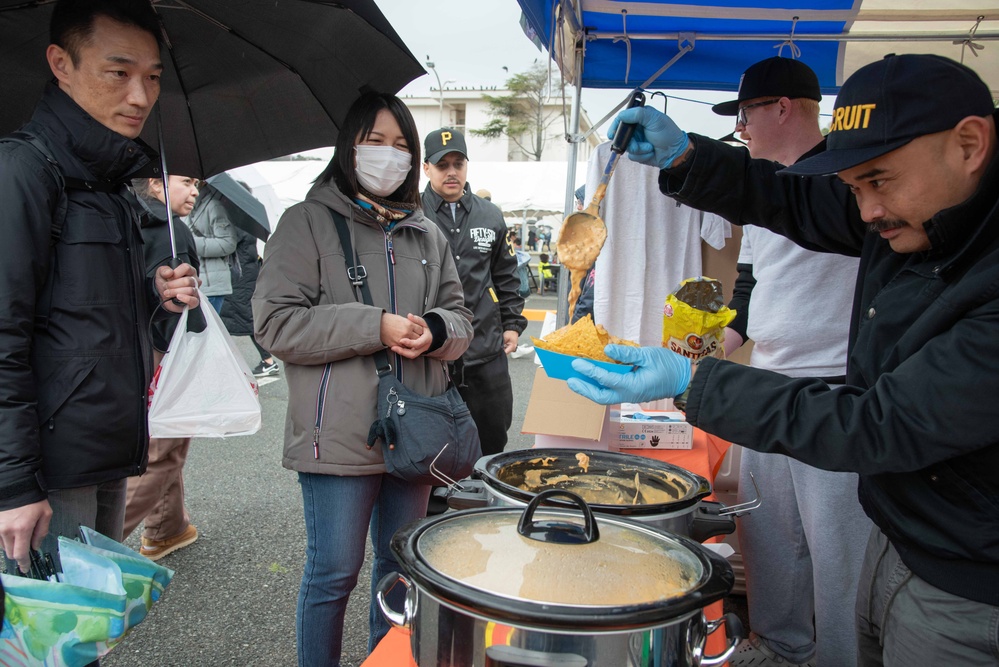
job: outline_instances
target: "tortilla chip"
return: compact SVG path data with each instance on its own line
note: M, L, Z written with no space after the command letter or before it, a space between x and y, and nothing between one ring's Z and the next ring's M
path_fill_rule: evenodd
M603 351L605 346L610 343L637 346L634 342L624 340L611 335L601 326L593 324L592 316L588 315L573 324L559 329L549 334L543 340L531 337L535 347L563 354L612 363L620 363L608 357Z

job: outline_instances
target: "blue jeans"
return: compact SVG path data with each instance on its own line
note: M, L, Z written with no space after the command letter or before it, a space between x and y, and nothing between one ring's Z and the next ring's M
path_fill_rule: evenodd
M209 302L216 312L216 313L220 313L223 306L225 299L225 295L219 296L207 296Z
M372 588L388 572L401 571L389 545L393 535L402 526L425 516L431 487L411 484L387 474L348 477L322 474L298 473L302 489L307 540L306 562L297 605L296 630L298 646L298 663L300 667L338 667L340 663L344 618L349 596L356 584L365 554L365 543L369 525L373 547ZM379 611L373 592L369 615L369 653L388 631L390 626Z

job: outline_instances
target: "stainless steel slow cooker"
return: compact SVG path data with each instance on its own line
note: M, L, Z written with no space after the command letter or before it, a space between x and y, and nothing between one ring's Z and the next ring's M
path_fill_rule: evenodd
M471 477L460 482L460 490L449 491L448 504L454 509L499 506L524 507L541 491L555 488L567 490L582 496L596 514L633 519L662 530L691 538L699 542L714 536L733 533L735 529L734 517L758 506L758 502L747 507L726 507L719 503L702 500L712 492L711 483L703 477L680 467L654 459L609 451L548 448L510 451L480 458Z
M722 623L705 621L702 608L730 593L735 577L726 560L688 538L664 533L645 524L608 516L595 517L583 499L563 490L550 490L537 494L525 508L487 508L449 513L405 527L394 536L391 546L405 574L390 573L376 585L376 599L389 623L410 634L412 654L420 667L528 667L542 665L593 667L679 667L723 664L731 654L743 633L734 615L725 616L730 636L728 649L717 656L704 656L705 637ZM390 610L385 596L398 583L407 588L403 611ZM539 504L550 499L564 500L576 508L539 508Z

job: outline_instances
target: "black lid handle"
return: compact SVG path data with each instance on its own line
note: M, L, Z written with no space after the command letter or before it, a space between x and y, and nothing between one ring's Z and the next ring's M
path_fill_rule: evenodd
M548 543L565 544L588 544L599 540L599 532L592 511L583 498L576 494L562 489L548 489L537 494L526 507L519 521L518 533L527 538ZM550 520L533 522L535 511L545 501L555 496L561 496L567 498L581 510L584 520L583 526L571 522Z

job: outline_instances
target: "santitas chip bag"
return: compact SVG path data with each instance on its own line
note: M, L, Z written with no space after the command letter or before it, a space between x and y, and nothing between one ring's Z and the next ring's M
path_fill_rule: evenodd
M721 283L717 280L703 276L685 279L676 291L667 297L664 309L663 328L663 346L692 360L697 360L707 356L724 357L724 329L735 317L736 311L724 306Z

